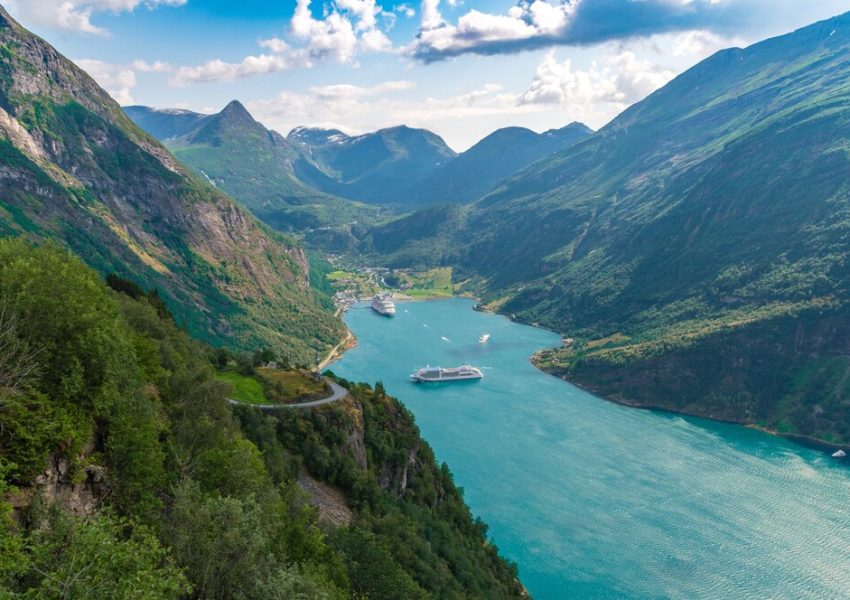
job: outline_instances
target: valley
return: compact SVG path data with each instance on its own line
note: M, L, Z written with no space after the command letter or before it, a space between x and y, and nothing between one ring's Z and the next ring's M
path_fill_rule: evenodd
M406 79L371 84L372 70L353 83L301 85L328 60L355 73L362 60L400 61L457 75L465 50L434 67L413 48L459 32L435 6L410 46L396 47L381 37L418 10L331 2L322 15L299 2L286 38L257 38L263 54L190 66L137 58L122 64L65 55L0 7L0 597L283 599L722 597L842 598L850 589L843 535L849 527L846 456L830 455L850 442L850 13L709 54L674 71L651 69L629 83L625 71L648 68L626 44L615 62L581 64L544 54L529 90L517 95L489 82L473 92L411 104L420 84ZM56 23L90 27L92 53L112 44L111 33L87 22L104 11L142 27L161 10L199 11L195 2L85 3L70 1ZM521 126L595 89L592 104L623 107L598 130L567 116L536 128ZM684 46L732 40L689 30L649 50L681 65ZM727 4L650 2L628 3L630 10L724 11ZM460 147L445 122L500 123ZM409 374L435 363L470 380L412 383ZM274 100L257 99L254 77L284 82ZM167 107L154 107L147 83L168 76ZM488 47L472 59L483 66L502 50ZM34 18L30 4L15 3L10 12ZM483 14L473 9L458 24L469 28ZM195 17L193 26L231 22ZM412 119L387 123L382 111ZM569 4L578 16L594 2ZM525 36L538 16L519 21Z

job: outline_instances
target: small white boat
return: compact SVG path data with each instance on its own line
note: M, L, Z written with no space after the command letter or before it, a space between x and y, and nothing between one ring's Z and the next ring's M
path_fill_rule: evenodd
M485 333L479 337L479 343L483 344L487 342L490 338L490 334L489 333Z
M839 450L833 453L832 456L834 458L842 458L846 457L846 452L843 450L839 449Z
M465 380L475 380L483 378L483 374L480 369L469 365L463 365L456 368L424 367L409 376L415 383L428 382L445 382Z

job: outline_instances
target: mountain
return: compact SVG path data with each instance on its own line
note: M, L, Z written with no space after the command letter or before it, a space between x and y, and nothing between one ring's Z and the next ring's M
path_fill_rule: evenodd
M374 209L321 192L301 182L294 174L293 164L301 158L300 150L275 131L270 131L254 119L241 103L233 101L217 114L202 115L185 111L161 110L142 107L129 107L124 110L138 125L159 139L185 164L244 205L263 221L280 231L295 231L368 219Z
M125 113L142 129L159 140L182 136L197 126L199 122L208 116L184 109L158 109L141 106L124 107Z
M412 191L412 196L420 203L464 203L476 200L495 188L499 183L532 163L580 142L593 134L591 129L580 123L573 123L565 127L538 134L526 128L510 127L497 130L438 169Z
M547 368L623 401L727 418L830 439L850 440L850 415L846 414L849 362L838 336L847 318L850 239L850 19L849 13L743 49L733 48L713 55L629 109L586 141L529 166L469 208L453 223L449 250L433 255L457 266L461 279L469 279L490 306L521 319L550 327L576 339L572 347L540 358ZM429 248L419 240L406 241L397 232L414 229L400 222L372 230L370 240L388 260L402 262ZM755 366L732 369L724 362L742 354Z
M347 136L338 131L297 128L290 133L287 139L302 150L304 158L295 162L295 173L305 183L331 194L374 204L391 204L404 205L413 202L411 189L456 155L439 136L427 130L398 126L358 136Z
M54 240L67 246L102 273L116 272L161 291L177 320L208 342L248 348L264 345L279 349L289 348L301 362L313 362L317 352L335 344L342 326L330 313L326 302L311 291L307 255L294 241L271 232L221 192L187 171L166 149L136 126L110 97L89 76L44 41L23 29L0 9L0 206L0 235L25 235L34 240Z

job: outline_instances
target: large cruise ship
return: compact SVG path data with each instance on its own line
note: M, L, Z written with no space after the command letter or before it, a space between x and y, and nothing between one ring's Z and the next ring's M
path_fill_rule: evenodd
M463 365L456 368L424 367L418 370L410 376L413 381L418 383L423 382L445 382L465 380L474 380L483 378L483 374L480 369L469 365Z
M395 306L391 298L391 294L387 293L381 293L374 295L371 301L371 308L383 316L393 316L396 311Z

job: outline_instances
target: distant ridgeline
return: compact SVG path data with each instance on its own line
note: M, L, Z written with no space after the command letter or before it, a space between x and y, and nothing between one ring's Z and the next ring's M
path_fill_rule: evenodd
M720 51L623 113L596 134L514 175L488 195L467 206L432 208L370 230L363 245L389 266L455 265L459 281L466 281L492 308L557 330L576 340L571 348L542 357L541 365L617 399L736 420L832 440L850 441L850 362L846 339L850 228L850 15L844 15L747 48Z
M356 249L358 232L353 223L375 223L392 211L408 211L424 205L469 203L490 191L507 177L539 159L544 158L591 135L592 131L578 123L540 134L516 126L498 130L465 152L457 155L440 137L429 131L400 126L352 137L340 131L299 127L285 137L255 121L242 104L234 100L218 114L202 115L191 111L130 106L124 112L141 127L167 145L181 161L247 206L253 213L277 230L311 232L311 240L328 245L341 238L349 250Z
M215 378L211 360L221 356L180 330L158 297L115 275L107 286L94 271L55 244L36 248L20 239L0 239L0 596L50 598L223 598L268 599L523 598L515 567L503 560L487 539L487 525L473 519L446 465L439 466L408 412L381 388L341 381L352 395L333 405L307 411L284 411L271 418L245 406L233 412L227 402L228 387ZM315 501L324 515L326 495L334 499L337 518L318 517ZM305 494L319 487L325 494Z
M139 282L144 288L158 288L178 322L207 342L245 348L267 346L292 353L295 360L313 363L317 354L337 344L343 325L334 318L321 294L310 288L308 258L295 241L269 230L229 197L183 167L163 146L139 129L101 87L47 43L23 29L0 8L0 180L0 235L24 235L36 241L54 240L65 245L103 274L116 272Z

